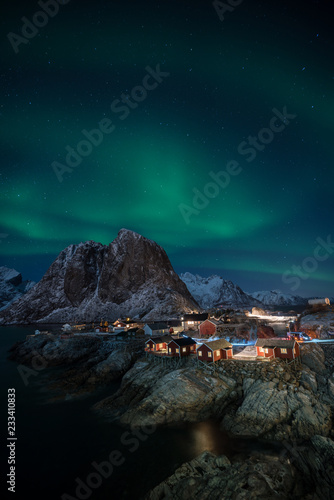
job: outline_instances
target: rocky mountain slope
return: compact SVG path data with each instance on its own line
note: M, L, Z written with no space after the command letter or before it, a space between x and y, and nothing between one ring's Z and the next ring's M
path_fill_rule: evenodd
M159 245L132 231L122 229L115 240L107 246L91 241L70 246L63 250L50 267L40 282L25 296L0 314L0 321L4 324L35 323L60 323L72 321L95 321L101 318L112 319L126 315L147 320L151 318L161 318L199 309L185 285L174 271L166 253Z
M243 292L241 288L230 281L226 280L219 276L213 275L208 278L206 278L186 272L180 275L180 277L187 287L191 294L200 305L202 308L210 308L219 305L223 305L235 307L240 307L263 306L258 300Z
M263 291L253 292L249 294L251 296L261 302L266 306L285 306L306 305L308 300L306 298L295 295L285 294L278 290L274 290L270 291Z
M34 286L35 282L27 280L23 281L21 274L15 270L5 267L0 267L0 310L1 310L7 307L12 303L20 298Z

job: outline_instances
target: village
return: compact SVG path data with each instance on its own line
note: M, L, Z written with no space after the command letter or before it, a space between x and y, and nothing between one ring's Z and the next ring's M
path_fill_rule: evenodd
M252 312L229 309L198 313L191 313L164 321L154 321L145 323L136 319L126 318L120 318L113 322L109 322L101 319L100 323L64 324L59 337L63 340L93 338L97 340L113 340L118 343L137 342L144 350L145 357L154 363L169 364L176 367L191 363L196 363L198 367L211 366L214 371L217 366L230 360L243 361L269 362L275 359L284 361L295 366L299 365L302 352L301 344L313 340L303 331L299 331L299 316L292 311L286 315L266 312L253 307ZM330 306L330 299L318 299L310 302L309 307L313 310L327 310ZM284 331L280 330L279 335L269 324L273 325L279 322ZM35 334L48 334L37 330Z

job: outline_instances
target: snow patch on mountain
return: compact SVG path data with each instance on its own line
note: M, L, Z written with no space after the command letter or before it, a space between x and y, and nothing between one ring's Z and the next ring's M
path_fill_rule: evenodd
M270 291L261 291L249 293L249 295L258 300L267 306L289 306L302 305L307 304L307 299L303 297L296 295L286 294L278 290L274 290Z
M0 310L4 309L20 298L32 288L35 284L35 282L27 280L25 281L22 280L22 275L18 271L2 266L0 269Z
M191 294L200 305L202 307L206 309L221 305L236 307L246 307L262 305L257 299L250 296L243 291L239 286L234 284L232 281L226 280L219 276L213 275L207 278L187 272L180 275L180 277L187 287Z
M193 311L198 311L199 307L183 282L174 271L166 253L157 243L127 229L121 229L116 239L108 245L90 241L70 246L62 251L41 280L27 295L0 314L0 321L4 324L37 323L59 323L75 321L95 321L103 318L111 320L121 316L139 317L144 320L164 318Z

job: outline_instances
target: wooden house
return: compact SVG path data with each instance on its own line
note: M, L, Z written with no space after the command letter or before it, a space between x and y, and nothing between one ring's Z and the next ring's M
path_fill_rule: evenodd
M219 340L207 342L200 345L197 350L197 356L198 360L208 362L215 362L222 359L231 359L233 356L233 346L229 342L224 339L219 339Z
M169 328L167 324L168 323L159 322L161 323L155 323L145 324L144 328L145 335L149 337L158 336L164 335L169 333Z
M115 321L113 324L114 328L121 328L125 329L127 325L126 326L126 322L119 319L120 320Z
M196 354L196 341L189 337L181 337L183 338L175 339L171 340L167 345L168 353L169 356L173 356L182 357L188 356L191 354Z
M213 319L206 319L206 320L199 324L199 332L200 336L205 337L209 337L216 334L219 326L223 326L223 324L221 321Z
M181 318L182 324L184 330L190 330L188 329L196 330L198 329L200 324L207 319L208 319L208 313L202 313L200 314L186 314Z
M295 339L273 338L268 339L258 339L256 343L257 356L261 357L270 358L279 358L283 359L292 360L300 356L300 348L298 344Z
M148 352L163 352L167 353L167 344L172 340L172 336L166 335L164 336L159 337L155 337L148 339L145 343L145 350Z

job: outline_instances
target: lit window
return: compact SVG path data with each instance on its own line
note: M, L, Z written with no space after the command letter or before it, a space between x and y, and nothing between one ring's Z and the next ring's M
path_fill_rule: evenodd
M146 344L148 349L149 347L150 349L150 344Z
M264 351L265 350L261 347L259 347L259 352L263 353Z
M264 351L267 355L268 352L268 348L265 348Z
M202 356L202 351L198 351L198 355L201 356Z
M216 355L219 355L220 353L219 349L218 351L217 349L215 352Z
M188 324L194 324L194 321L188 321Z
M285 348L281 348L280 350L282 354L287 354L287 349Z
M186 350L186 347L183 347L182 350L182 352L186 352L187 348Z
M176 353L179 353L179 348L176 348Z
M209 351L208 353L208 357L212 357L212 352Z

